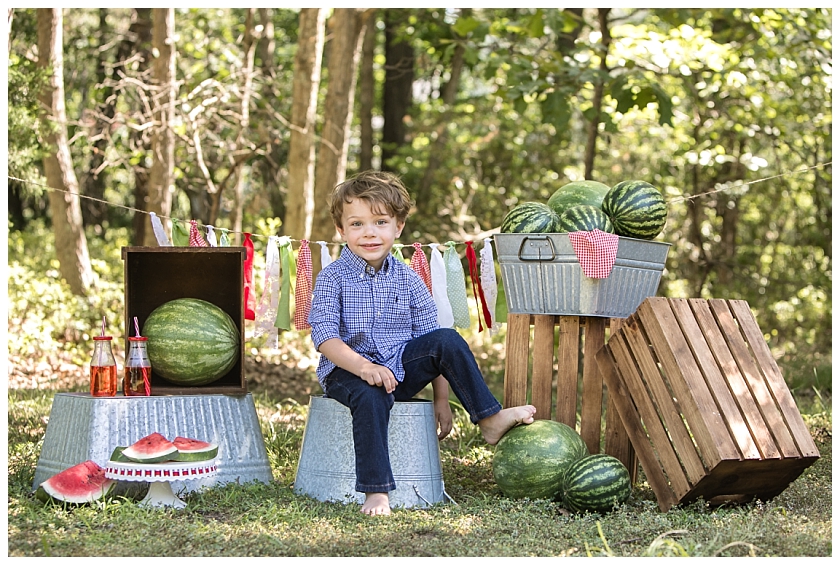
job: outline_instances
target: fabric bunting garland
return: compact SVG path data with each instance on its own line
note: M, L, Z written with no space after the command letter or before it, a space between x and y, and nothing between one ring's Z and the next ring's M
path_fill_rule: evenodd
M467 248L466 252L471 280L473 288L473 292L477 307L479 320L478 319L479 332L484 331L481 322L482 315L488 328L491 324L490 314L485 299L478 271L476 256L472 241L466 241Z
M413 243L414 251L410 261L410 266L421 278L431 293L432 291L432 284L430 268L424 253L419 242Z
M280 294L276 319L275 326L280 329L291 330L290 303L291 271L291 239L287 236L281 236L278 241L281 275Z
M172 244L169 240L166 234L163 226L160 219L154 212L150 212L150 218L152 229L156 239L159 246L172 246Z
M496 321L496 306L498 294L498 290L493 253L492 239L485 238L483 247L480 252L480 275L481 283L490 317L490 322L488 322L488 331L492 334L496 332L501 327L500 323Z
M244 240L243 245L246 251L246 256L244 262L244 320L255 320L255 297L253 281L253 270L254 248L253 242L251 238L251 234L246 232L244 235Z
M189 246L194 247L207 247L209 246L201 234L198 230L196 220L190 220Z
M312 296L312 264L311 253L308 240L303 239L297 257L295 295L295 306L294 321L295 329L300 331L311 328L307 320L311 308Z
M206 225L207 235L207 240L208 244L212 247L218 247L218 245L215 234L213 225Z
M183 224L179 221L173 221L172 226L172 240L173 246L189 246L189 232Z
M447 293L452 309L455 327L468 329L470 326L470 317L466 291L466 286L464 272L461 260L456 251L454 241L448 241L443 256L446 270L447 286Z
M454 318L452 308L447 295L447 286L446 269L442 253L438 248L439 244L433 243L429 245L431 246L430 262L430 275L432 283L432 294L437 307L439 325L444 328L454 328Z
M256 337L267 334L267 345L272 349L278 349L278 331L274 324L277 315L279 292L280 264L278 246L278 237L270 235L266 249L264 282L262 295L256 311L254 335Z
M220 233L219 242L219 246L225 247L230 246L229 238L228 234L228 230L224 229L219 229Z
M329 265L333 261L327 246L327 242L323 241L317 241L320 247L320 251L321 269L323 269Z

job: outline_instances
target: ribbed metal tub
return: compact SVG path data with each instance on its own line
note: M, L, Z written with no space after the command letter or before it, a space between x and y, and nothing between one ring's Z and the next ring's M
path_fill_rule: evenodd
M218 472L214 478L171 482L172 490L177 493L229 482L245 483L254 481L269 483L273 478L252 395L205 394L201 395L95 398L85 393L57 393L54 398L40 456L35 471L33 491L45 480L65 469L87 460L92 460L104 467L116 446L127 446L154 432L160 433L170 440L177 436L188 437L219 444Z
M494 239L502 276L508 313L518 313L591 316L624 318L631 315L646 297L655 296L670 246L668 243L620 237L616 258L611 274L605 279L590 279L584 274L567 233L544 234L495 234Z
M313 395L310 399L309 409L294 487L295 492L323 501L352 502L362 503L365 495L355 491L355 457L350 410L335 400ZM427 400L414 400L406 402L395 402L391 411L389 427L389 452L392 470L397 488L389 493L391 507L425 506L444 501L445 496L433 403Z

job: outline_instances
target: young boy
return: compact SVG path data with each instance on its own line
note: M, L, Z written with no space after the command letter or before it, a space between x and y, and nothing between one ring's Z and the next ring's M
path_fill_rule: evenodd
M490 445L495 445L512 426L532 423L536 409L530 405L503 409L489 390L467 343L454 329L438 327L435 300L418 274L391 254L392 246L402 231L412 203L405 187L398 178L388 173L368 171L340 183L332 194L331 214L338 231L346 243L338 259L318 273L309 319L312 340L322 355L316 372L326 397L332 398L351 409L356 466L356 490L366 494L361 511L369 515L390 515L388 492L396 488L389 461L388 426L390 411L395 401L407 401L432 382L436 417L441 439L451 431L452 418L448 403L448 384Z

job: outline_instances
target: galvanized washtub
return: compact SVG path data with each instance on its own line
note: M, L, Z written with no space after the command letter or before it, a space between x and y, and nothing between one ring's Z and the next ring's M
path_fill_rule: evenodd
M355 491L355 457L350 410L335 400L318 396L311 396L294 488L295 492L307 495L321 501L352 502L363 503L365 494ZM427 400L413 400L406 402L395 402L391 411L389 427L389 452L393 475L397 488L389 493L390 505L394 507L428 506L448 499L444 489L433 403Z

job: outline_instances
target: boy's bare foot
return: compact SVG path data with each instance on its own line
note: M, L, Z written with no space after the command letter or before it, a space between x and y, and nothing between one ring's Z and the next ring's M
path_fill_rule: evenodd
M520 424L528 424L533 423L536 409L533 405L524 405L505 409L493 415L483 419L478 422L479 427L485 440L489 445L495 445L509 429Z
M370 515L390 515L391 511L390 509L388 493L386 492L382 492L380 493L366 493L365 501L361 508L361 512Z

